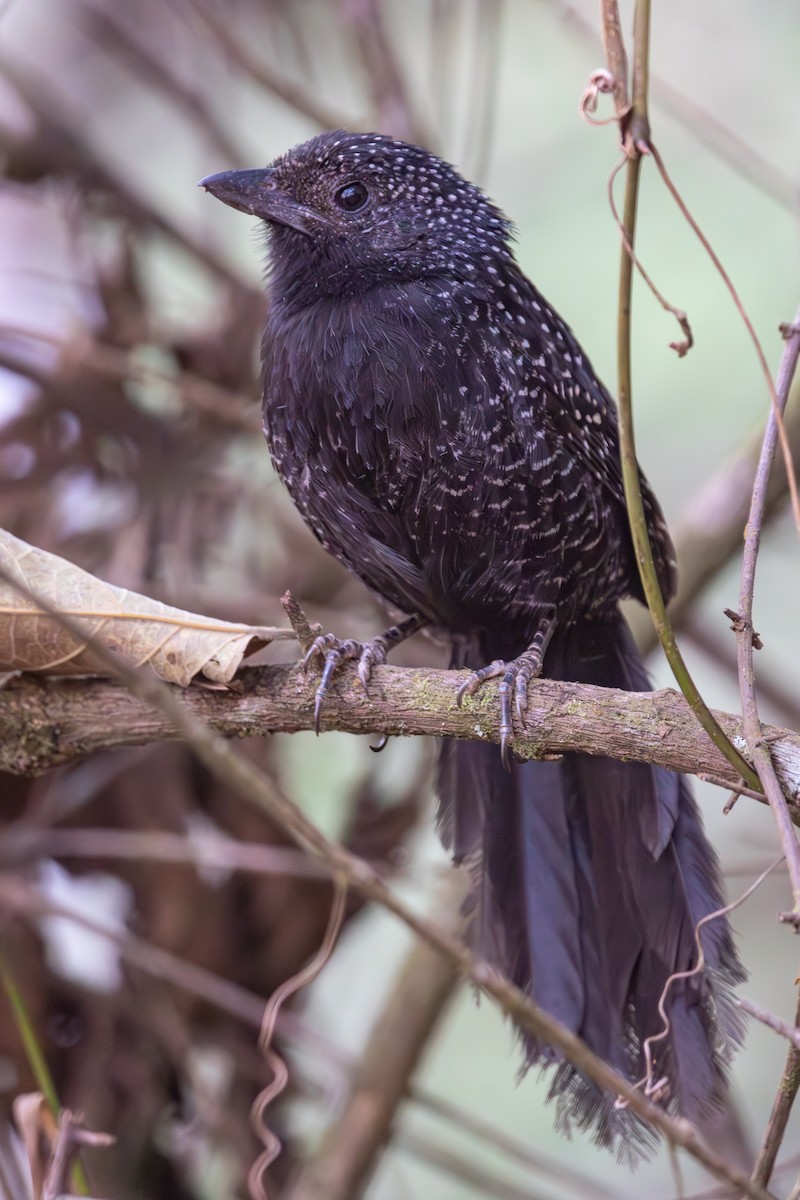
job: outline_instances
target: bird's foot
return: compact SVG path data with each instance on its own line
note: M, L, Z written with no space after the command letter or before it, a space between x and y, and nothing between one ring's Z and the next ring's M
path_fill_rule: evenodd
M541 674L543 659L543 649L537 644L512 661L496 660L487 666L472 673L458 691L457 702L460 708L465 696L474 694L489 679L500 677L499 693L500 699L500 745L502 761L506 769L510 770L511 755L513 741L512 695L518 719L524 720L528 705L528 683Z
M419 614L414 614L369 641L363 642L351 639L342 642L334 634L324 634L316 637L303 658L302 665L305 670L318 657L323 660L322 676L315 697L315 732L319 734L320 716L332 676L340 665L351 660L358 660L358 675L365 694L368 695L370 678L374 667L385 663L389 651L429 624L429 619ZM376 749L383 749L381 744Z
M368 695L369 682L374 666L385 663L389 645L385 635L381 635L368 642L362 642L352 639L342 641L330 633L316 637L302 660L302 666L306 671L318 657L323 661L322 676L315 694L314 721L315 733L319 733L321 712L334 674L340 666L349 661L358 661L357 673L364 691Z

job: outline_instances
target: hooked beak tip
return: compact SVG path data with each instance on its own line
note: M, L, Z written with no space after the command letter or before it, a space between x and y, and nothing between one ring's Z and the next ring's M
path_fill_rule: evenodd
M313 221L313 215L295 200L281 191L275 179L273 168L268 167L259 169L237 170L226 171L207 176L200 180L198 186L225 204L249 215L258 217L271 224L289 226L306 235L310 235L309 222Z
M215 184L217 185L224 181L229 172L221 172L206 176L199 181L197 186L207 191L213 192Z
M259 210L263 202L264 190L269 188L270 176L269 168L254 170L231 170L209 175L200 180L198 186L224 203L248 214L259 215Z

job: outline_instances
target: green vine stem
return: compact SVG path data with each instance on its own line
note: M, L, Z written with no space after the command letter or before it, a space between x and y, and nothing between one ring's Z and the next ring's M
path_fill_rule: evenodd
M29 1015L25 1002L14 978L4 954L0 953L0 982L7 997L26 1057L39 1090L47 1102L53 1114L57 1117L61 1110L59 1098L37 1034ZM81 1195L89 1196L89 1187L87 1178L81 1163L76 1161L72 1167L73 1184Z
M691 676L675 639L657 577L642 501L635 445L632 408L631 337L631 312L634 266L633 257L640 172L642 155L648 153L650 136L648 103L650 0L637 0L635 12L632 96L633 101L629 116L623 122L626 156L626 183L623 216L624 237L620 264L617 357L621 463L625 495L635 553L646 599L661 645L678 684L691 709L714 744L751 788L762 791L758 775L728 738L706 705Z

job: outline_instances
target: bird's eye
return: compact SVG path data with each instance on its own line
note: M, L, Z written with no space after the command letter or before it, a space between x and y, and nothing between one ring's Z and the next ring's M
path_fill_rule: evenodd
M367 202L369 195L368 190L363 183L356 181L347 184L337 190L334 195L334 201L339 208L347 212L353 212L363 207Z

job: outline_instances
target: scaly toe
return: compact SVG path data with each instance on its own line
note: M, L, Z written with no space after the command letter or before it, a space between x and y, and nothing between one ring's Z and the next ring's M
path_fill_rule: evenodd
M488 680L504 674L508 666L503 660L494 660L491 664L472 673L459 690L456 698L457 706L461 707L465 696L472 695Z
M314 640L301 661L301 665L304 671L307 671L314 659L318 656L325 655L330 648L336 644L337 640L336 635L328 633L317 636Z

